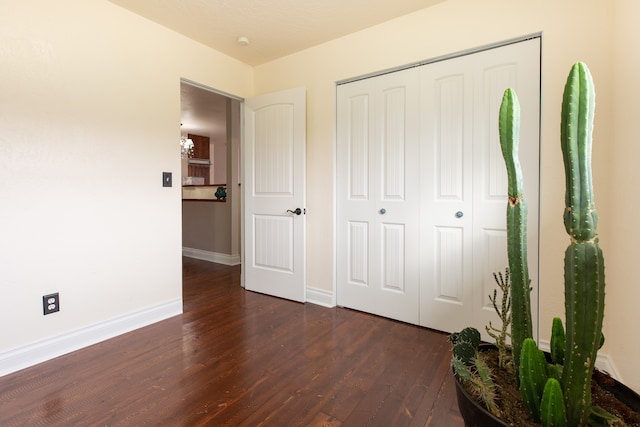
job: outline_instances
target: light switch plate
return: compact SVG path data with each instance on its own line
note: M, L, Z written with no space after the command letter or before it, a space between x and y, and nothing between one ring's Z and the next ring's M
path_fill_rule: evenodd
M170 172L163 172L163 187L172 187L172 173Z

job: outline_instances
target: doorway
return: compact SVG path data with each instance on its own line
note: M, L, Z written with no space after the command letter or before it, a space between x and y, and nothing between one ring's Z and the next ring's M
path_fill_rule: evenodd
M225 183L210 185L194 184L194 177L189 175L190 163L205 164L215 169L215 158L194 159L194 153L205 153L206 149L183 150L183 169L186 173L182 189L183 251L184 256L230 265L243 264L240 283L250 290L299 301L305 301L305 180L306 90L300 87L250 98L245 100L227 95L190 81L181 80L181 145L188 140L190 144L209 139L215 141L213 130L224 128L227 146ZM241 181L246 181L245 190L240 192ZM217 196L221 188L225 190L225 197ZM213 142L208 152L216 151ZM214 169L210 179L216 174Z
M229 265L240 265L240 161L241 127L240 113L242 100L197 83L182 78L180 82L181 106L181 120L180 131L181 141L187 140L195 147L183 154L181 161L182 209L182 235L183 255L194 258Z

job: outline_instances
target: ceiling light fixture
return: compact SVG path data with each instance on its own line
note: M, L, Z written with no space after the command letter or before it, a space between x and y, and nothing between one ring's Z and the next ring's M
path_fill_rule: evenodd
M238 36L237 43L241 46L248 46L249 44L249 40L248 38L244 36L240 36L239 38Z
M192 139L185 137L187 136L182 136L180 139L181 154L181 158L190 158L193 156L194 152L194 143Z

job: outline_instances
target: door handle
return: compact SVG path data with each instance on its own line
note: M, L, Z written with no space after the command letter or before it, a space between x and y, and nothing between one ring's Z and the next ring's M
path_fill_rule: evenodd
M301 208L297 208L294 210L287 210L288 213L296 214L297 215L301 215L303 211L302 210Z

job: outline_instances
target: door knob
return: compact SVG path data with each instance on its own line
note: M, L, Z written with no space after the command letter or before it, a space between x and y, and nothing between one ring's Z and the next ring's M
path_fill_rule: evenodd
M300 215L302 214L302 210L301 208L297 208L294 210L287 210L288 213L297 214L295 215Z
M462 211L457 211L455 215L458 218L462 218L464 214Z
M386 213L386 209L385 208L381 208L379 211L381 215L382 214L384 215Z

